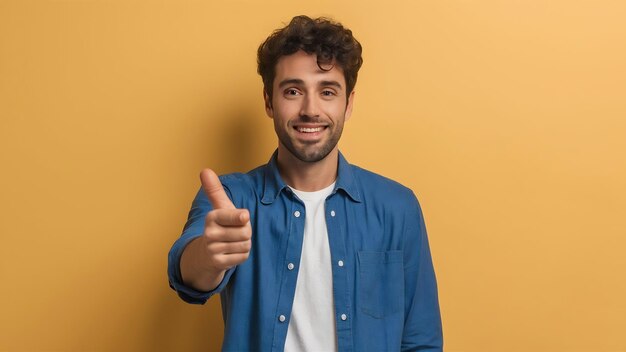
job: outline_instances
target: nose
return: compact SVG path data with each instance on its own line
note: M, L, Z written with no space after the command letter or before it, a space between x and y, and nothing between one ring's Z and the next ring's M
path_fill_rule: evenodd
M300 115L302 117L308 117L312 118L315 117L319 117L319 108L318 103L315 96L311 94L306 94L302 100Z

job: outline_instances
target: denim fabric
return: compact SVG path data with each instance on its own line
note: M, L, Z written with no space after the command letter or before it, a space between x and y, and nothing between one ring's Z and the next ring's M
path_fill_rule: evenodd
M443 338L435 275L422 213L418 202L412 191L398 183L348 163L340 153L335 189L325 200L326 219L332 263L333 297L336 321L338 351L442 351ZM169 254L168 272L170 285L185 302L202 304L214 294L220 293L225 326L223 351L283 351L295 290L302 246L306 213L304 205L282 180L278 171L275 152L269 163L244 174L238 173L221 176L220 180L235 207L249 209L253 231L250 255L247 261L228 270L221 284L212 292L199 292L183 284L179 264L184 247L192 240L203 233L205 216L212 208L201 188L195 198L181 237L173 245Z

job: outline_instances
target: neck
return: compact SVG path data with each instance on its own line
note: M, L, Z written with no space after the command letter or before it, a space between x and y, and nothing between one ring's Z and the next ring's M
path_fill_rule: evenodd
M294 156L285 148L279 144L277 162L280 174L284 181L291 187L301 191L310 192L320 190L325 188L332 184L336 179L338 166L338 151L337 146L322 160L315 162L304 162L298 159Z

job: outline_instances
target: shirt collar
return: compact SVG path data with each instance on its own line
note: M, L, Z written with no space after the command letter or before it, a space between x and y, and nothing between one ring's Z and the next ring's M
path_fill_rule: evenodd
M277 164L277 155L278 151L276 150L270 159L265 169L264 176L264 186L263 195L261 201L264 204L269 204L273 203L283 189L288 189L288 187L285 183L280 175ZM352 167L343 156L341 152L339 152L338 163L338 173L333 194L340 190L344 191L350 198L356 202L361 202L360 194L357 188L353 172Z

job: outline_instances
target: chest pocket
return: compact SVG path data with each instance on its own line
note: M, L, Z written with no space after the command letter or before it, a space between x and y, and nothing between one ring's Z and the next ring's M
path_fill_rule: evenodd
M367 314L375 318L383 318L388 315L398 312L404 305L404 285L403 252L399 251L373 252L371 251L358 251L359 266L358 305L363 313Z

